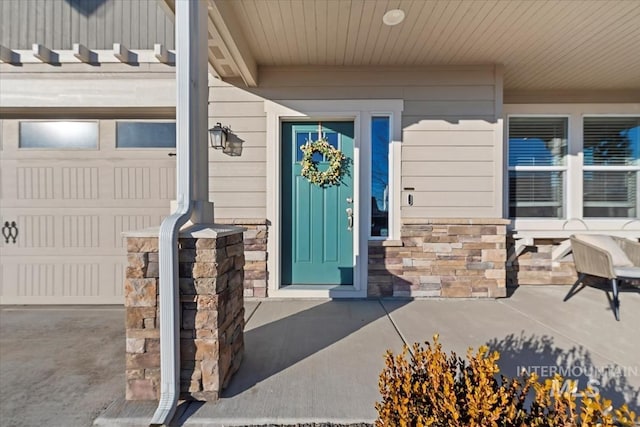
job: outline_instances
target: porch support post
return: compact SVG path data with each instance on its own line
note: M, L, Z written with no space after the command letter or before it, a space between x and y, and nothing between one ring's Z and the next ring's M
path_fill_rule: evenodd
M177 157L177 199L171 214L161 224L159 236L159 292L161 393L159 403L151 421L151 425L164 425L170 422L175 411L180 390L180 312L178 250L178 238L180 227L213 222L213 205L208 202L208 155L207 132L208 76L206 51L207 47L207 0L176 1L176 77L177 97L176 101Z
M208 58L207 54L208 44L208 0L200 0L192 2L176 2L176 15L177 19L181 9L188 7L183 3L188 3L190 19L189 26L179 25L180 20L176 19L176 28L177 54L183 51L189 50L188 69L181 69L179 62L176 68L178 83L178 107L181 107L180 97L185 95L180 90L188 90L189 101L182 111L177 110L178 121L181 115L188 115L191 125L190 140L184 142L190 144L191 167L192 209L191 224L213 223L213 203L209 202L208 159L209 146L208 141ZM182 67L186 65L187 59L178 57L178 61L183 62ZM183 45L179 44L180 38L184 41ZM184 88L188 78L188 89ZM188 40L188 47L184 45Z

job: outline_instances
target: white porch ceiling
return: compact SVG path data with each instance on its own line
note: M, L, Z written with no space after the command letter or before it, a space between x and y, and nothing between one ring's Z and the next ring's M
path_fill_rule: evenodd
M210 4L212 63L222 77L242 76L249 85L258 78L259 66L289 66L312 65L347 66L415 66L500 63L504 65L505 90L577 90L640 89L640 0L548 0L209 0ZM385 11L399 7L406 12L406 20L397 26L389 27L381 23Z

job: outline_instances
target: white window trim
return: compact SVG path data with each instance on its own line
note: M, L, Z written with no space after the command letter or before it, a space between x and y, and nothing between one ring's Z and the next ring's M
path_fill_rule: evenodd
M374 113L385 112L392 116L393 136L394 174L392 184L395 191L393 203L394 217L394 236L399 236L400 228L399 196L400 180L400 122L404 104L403 100L283 100L275 101L265 100L267 153L267 203L267 216L271 222L268 243L268 290L270 296L288 298L310 297L329 298L342 298L365 297L367 293L368 263L367 257L370 225L368 220L360 219L370 217L370 203L362 203L363 200L370 200L370 144L362 144L361 141L370 141L371 119ZM291 289L281 288L281 171L281 132L280 128L282 121L291 120L354 120L354 210L359 213L354 217L354 285L334 287L328 289L315 286Z
M630 103L628 104L505 104L503 110L506 117L547 116L569 116L567 171L565 177L565 200L565 219L535 218L514 218L510 227L514 230L536 234L543 238L546 232L554 235L560 232L566 232L586 230L606 232L611 231L628 231L630 237L640 237L640 218L582 218L583 199L583 185L582 178L584 169L583 162L583 117L613 117L636 116L640 115L640 103ZM503 187L504 195L503 206L505 218L509 217L508 202L509 204L508 179L505 178ZM504 124L503 141L508 154L508 119ZM503 173L508 177L508 157L505 156ZM640 171L638 175L640 181Z
M517 171L551 172L556 171L563 172L563 198L561 201L563 208L563 218L523 218L521 219L544 220L559 220L564 219L568 216L569 193L570 189L568 185L569 155L571 136L571 120L570 115L564 114L506 114L505 139L506 154L505 158L506 172L504 194L505 194L504 207L505 218L510 218L509 213L509 199L510 195L509 190L509 172ZM542 118L567 118L567 154L564 165L554 166L509 166L509 124L511 118L531 118L529 117Z

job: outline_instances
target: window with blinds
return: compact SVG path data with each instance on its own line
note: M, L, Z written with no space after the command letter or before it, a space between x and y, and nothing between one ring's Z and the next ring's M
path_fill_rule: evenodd
M617 217L638 217L638 185L640 165L640 117L585 117L583 123L583 156L584 160L583 175L583 216L608 218Z
M564 117L510 117L509 122L509 140L508 144L509 174L509 217L533 217L560 218L564 217L564 196L568 131L568 119Z

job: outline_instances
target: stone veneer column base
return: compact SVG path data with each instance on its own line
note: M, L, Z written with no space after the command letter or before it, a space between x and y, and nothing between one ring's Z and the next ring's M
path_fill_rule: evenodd
M243 288L245 259L242 229L237 227L199 226L180 233L179 244L179 274L181 321L180 329L181 399L216 400L240 365L244 349L243 333L244 323ZM124 288L126 316L126 400L157 400L160 395L160 344L158 302L159 296L158 229L127 233L128 264Z
M268 225L269 223L267 219L249 219L245 218L235 219L225 219L217 218L216 222L220 224L226 224L238 226L244 228L244 247L245 255L244 278L244 297L251 297L262 298L267 297L268 281L267 261Z
M403 219L400 241L369 242L369 274L368 297L506 297L506 227L509 221L502 219L468 219L446 218L444 219Z

